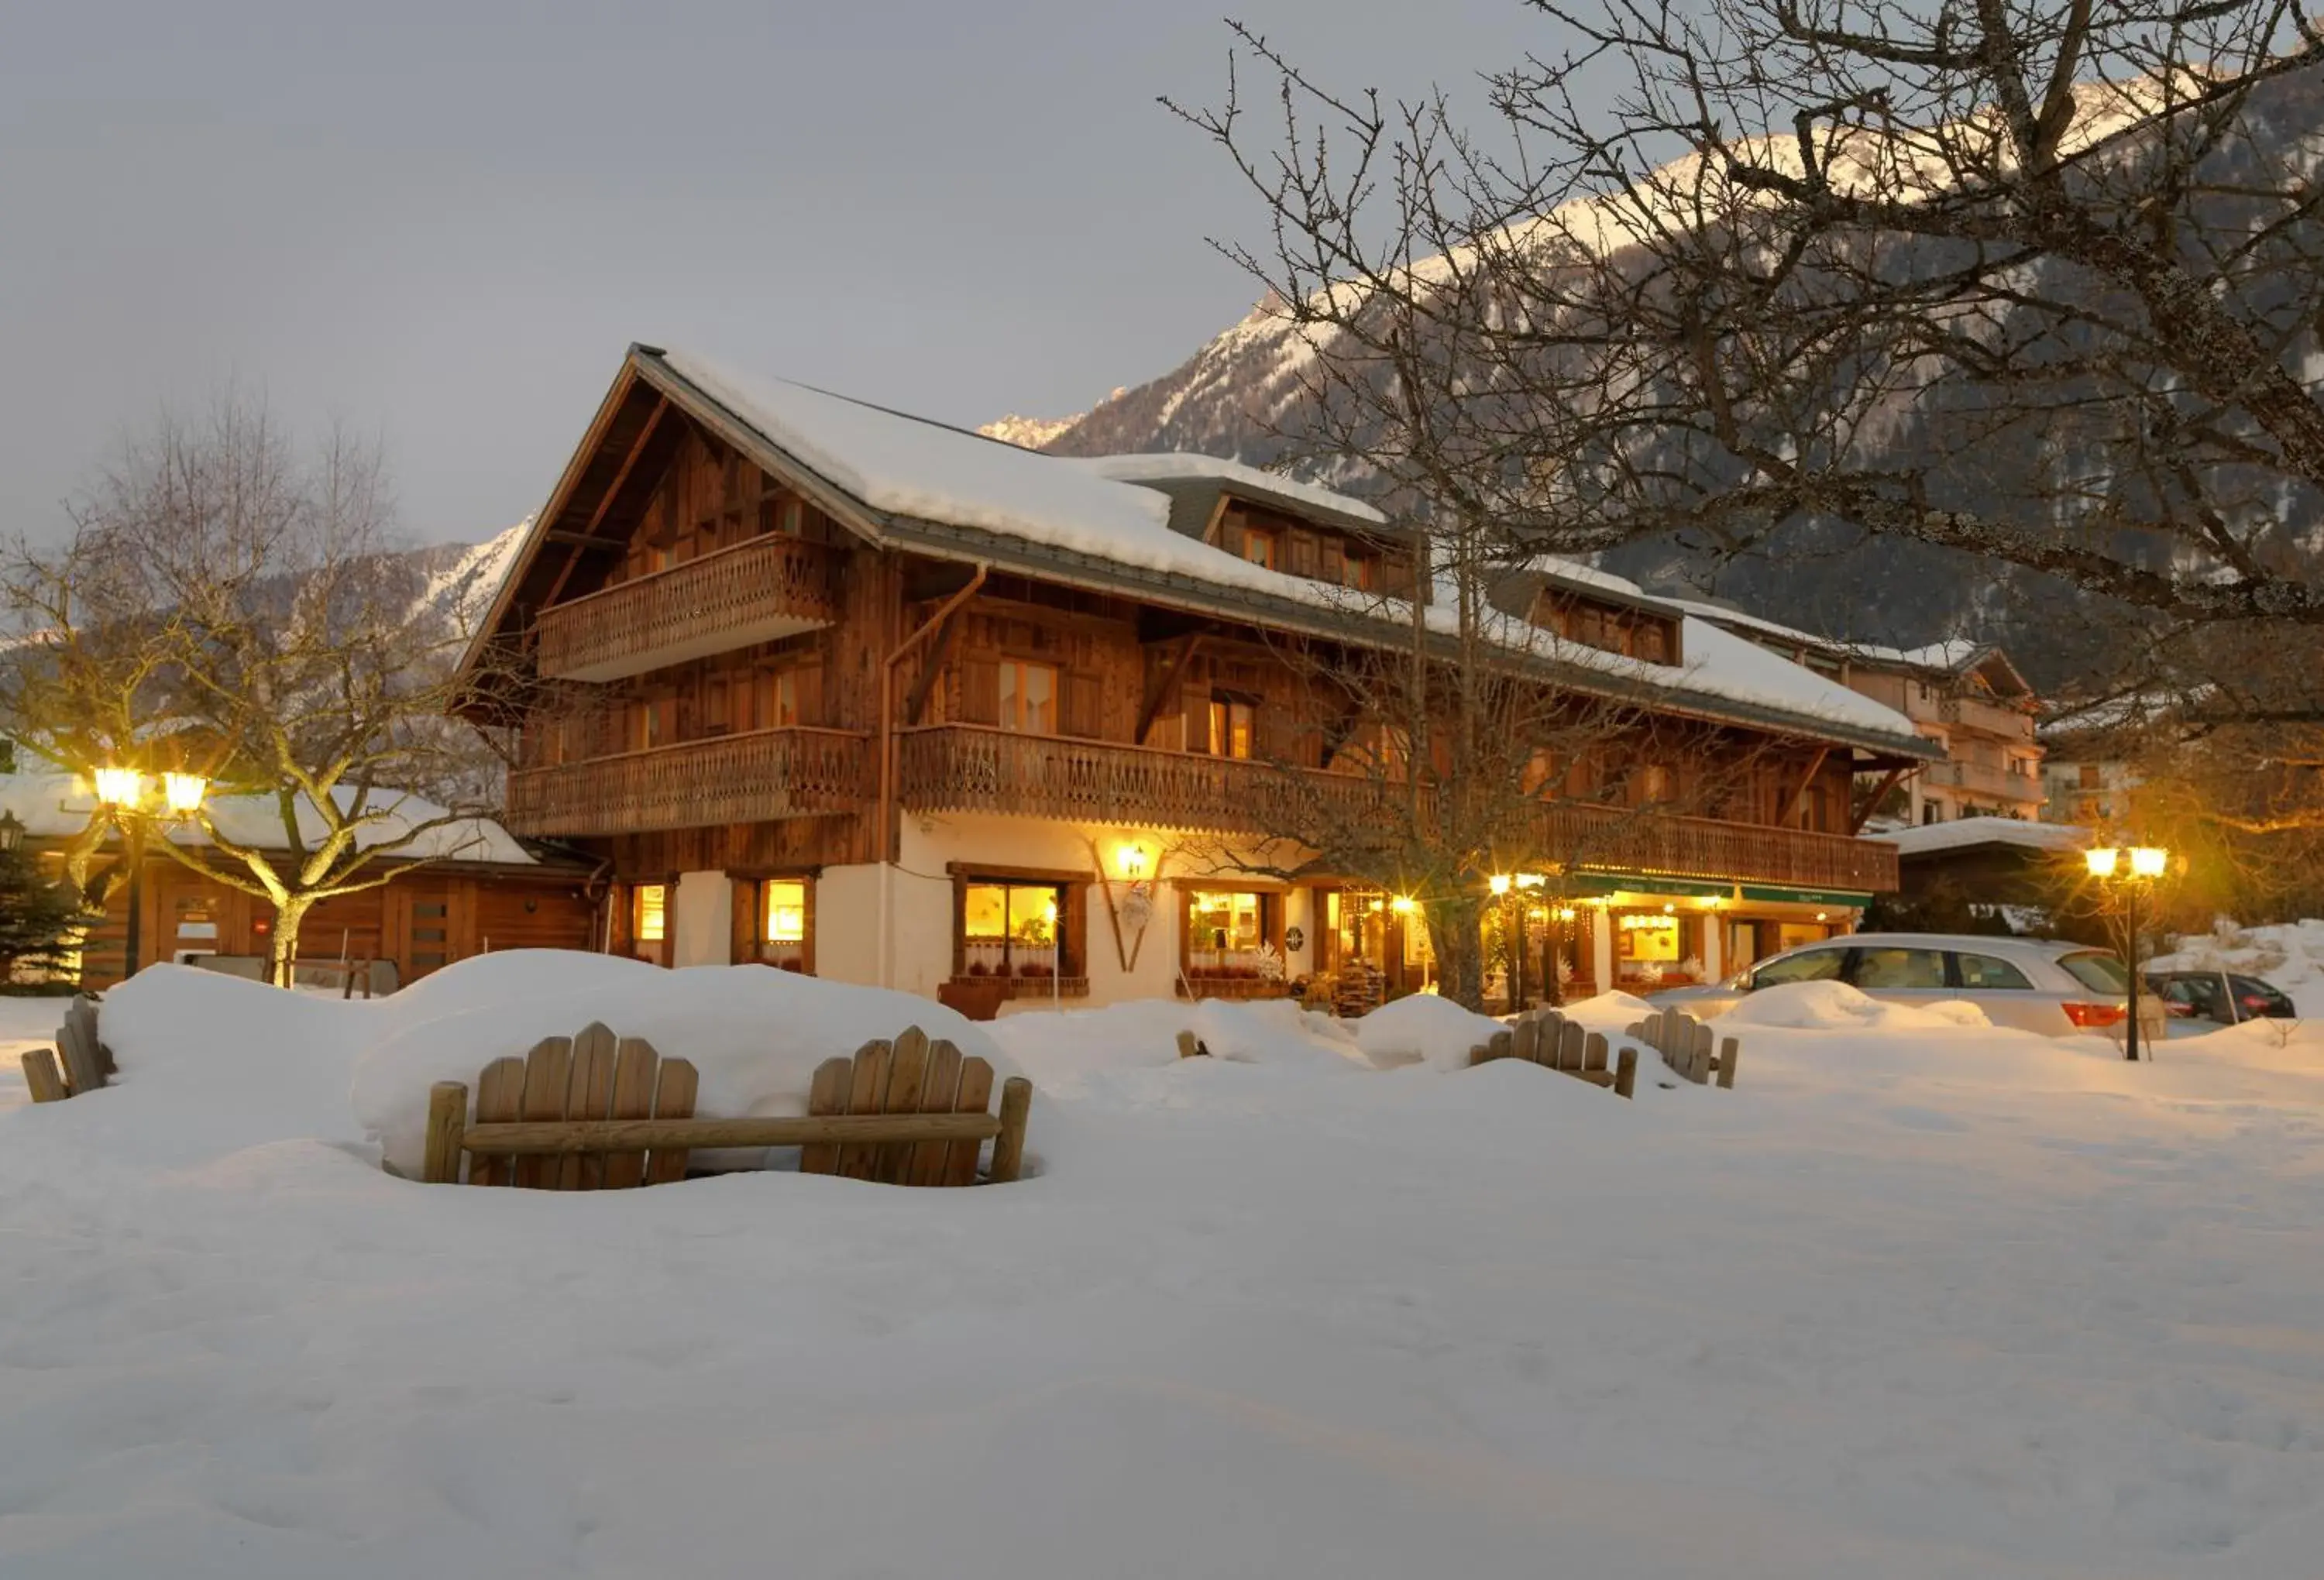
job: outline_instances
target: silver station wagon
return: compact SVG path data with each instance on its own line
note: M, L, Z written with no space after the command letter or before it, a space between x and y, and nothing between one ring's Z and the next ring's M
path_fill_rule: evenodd
M1756 963L1723 984L1676 989L1653 999L1705 1018L1722 1014L1754 991L1787 983L1833 980L1846 983L1877 1000L1907 1004L1964 1001L1978 1006L1992 1024L2055 1035L2097 1033L2122 1039L2127 1019L2129 981L2125 966L2115 953L2077 943L2021 938L1916 933L1862 933L1799 946ZM2142 1035L2160 1035L2163 1005L2142 1004Z

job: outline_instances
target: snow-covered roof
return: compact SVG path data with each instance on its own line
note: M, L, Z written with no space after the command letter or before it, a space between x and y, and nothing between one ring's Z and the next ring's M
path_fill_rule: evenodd
M1237 487L1293 499L1323 510L1384 525L1389 519L1373 505L1333 490L1231 460L1184 451L1109 455L1076 459L1066 462L1108 478L1127 482L1191 481L1215 482L1230 490Z
M358 841L361 848L394 847L388 854L401 858L536 866L536 859L497 822L479 818L447 819L447 809L426 798L399 791L374 790ZM0 774L0 810L13 813L32 839L66 839L83 831L98 807L92 784L82 776L62 772ZM219 831L236 844L258 850L286 850L278 807L272 798L254 795L219 795L206 801L205 809ZM299 809L301 837L312 845L328 833L321 813L303 800ZM191 846L209 843L208 836L193 823L180 823L169 830L172 841ZM337 797L342 806L352 804L353 790L343 785ZM403 843L413 828L434 822Z
M1084 463L1031 452L962 429L787 381L736 372L697 354L638 347L631 363L678 400L713 402L712 418L739 424L774 454L864 507L856 528L917 547L1007 561L1018 547L1041 551L1019 562L1036 574L1081 574L1143 596L1187 596L1247 607L1259 620L1369 619L1402 628L1409 614L1401 602L1270 569L1172 528L1165 473L1177 469L1196 479L1227 475L1240 464L1212 458L1118 457L1120 468L1154 479L1154 487L1120 480ZM1499 618L1485 633L1507 652L1605 677L1620 695L1642 689L1665 694L1670 706L1792 728L1834 731L1918 757L1930 750L1905 718L1840 684L1696 620L1688 620L1683 665L1655 665L1567 640L1518 618ZM1442 604L1427 610L1428 624L1449 636L1458 629L1456 611ZM1321 489L1312 491L1342 515L1370 508ZM1279 494L1291 480L1241 468Z
M2092 841L2089 830L2077 825L2041 822L1992 816L1978 816L1866 835L1895 845L1905 856L1987 845L2001 844L2049 851L2065 851L2083 849Z
M1957 638L1907 648L1851 640L1807 631L1715 602L1667 596L1659 600L1702 619L1732 628L1748 629L1808 648L1867 663L1893 665L1947 673L1958 673L1991 647L1969 638Z

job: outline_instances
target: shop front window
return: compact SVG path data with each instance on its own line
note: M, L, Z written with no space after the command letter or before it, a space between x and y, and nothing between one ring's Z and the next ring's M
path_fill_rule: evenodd
M1700 966L1690 933L1695 919L1669 913L1625 913L1616 917L1616 956L1618 975L1622 983L1651 986L1688 980Z
M1194 891L1188 894L1185 965L1190 977L1263 980L1270 956L1280 961L1276 939L1280 897L1247 891Z

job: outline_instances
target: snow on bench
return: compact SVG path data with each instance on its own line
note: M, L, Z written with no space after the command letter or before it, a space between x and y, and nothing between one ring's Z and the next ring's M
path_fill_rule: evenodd
M26 1052L20 1060L32 1102L61 1101L106 1086L117 1070L111 1051L98 1039L96 1001L84 996L75 997L57 1034L54 1052L43 1048Z
M1488 1043L1471 1049L1471 1066L1510 1057L1555 1070L1629 1098L1634 1096L1637 1060L1636 1049L1622 1048L1612 1070L1609 1070L1609 1042L1602 1033L1591 1032L1556 1009L1545 1007L1520 1014L1508 1029L1493 1033Z
M650 1044L594 1024L573 1037L544 1039L525 1058L502 1058L485 1068L477 1083L472 1121L467 1085L443 1081L431 1088L422 1176L429 1183L458 1183L465 1156L467 1183L568 1190L618 1189L681 1180L695 1149L801 1147L800 1171L900 1184L939 1186L973 1184L982 1143L994 1142L988 1180L1005 1183L1019 1177L1033 1087L1020 1076L1003 1081L999 1113L987 1112L994 1076L990 1063L911 1027L894 1039L868 1042L853 1057L827 1060L815 1072L806 1116L697 1118L693 1113L698 1079L693 1063L659 1056Z

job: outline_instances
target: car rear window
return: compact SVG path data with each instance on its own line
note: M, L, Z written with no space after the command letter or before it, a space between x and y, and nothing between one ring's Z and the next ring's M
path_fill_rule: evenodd
M2129 984L2126 971L2118 958L2103 951L2090 951L2062 955L2056 963L2083 985L2096 991L2110 994L2127 992Z
M1787 983L1836 978L1840 975L1846 951L1839 947L1806 951L1797 955L1772 961L1759 969L1750 979L1755 989Z
M2032 984L2021 969L2007 961L1995 957L1960 952L1956 957L1960 986L1964 988L1992 989L2031 989Z

